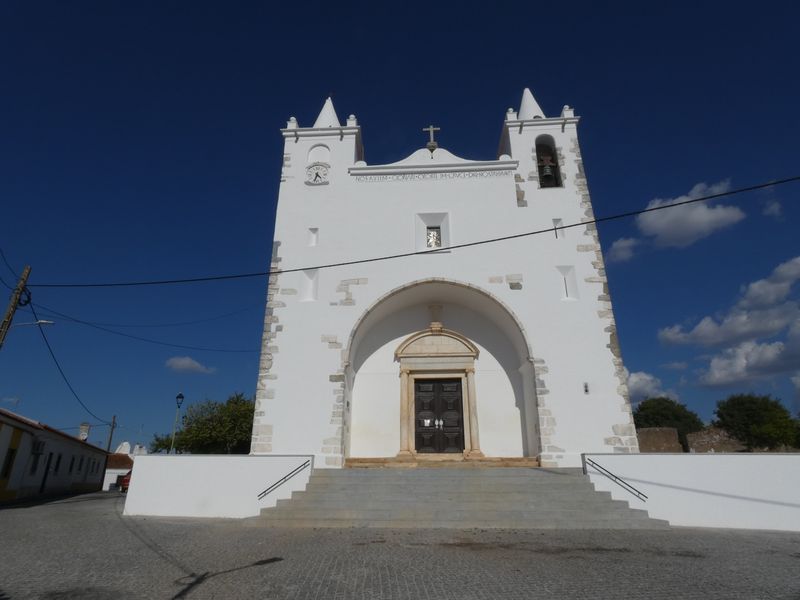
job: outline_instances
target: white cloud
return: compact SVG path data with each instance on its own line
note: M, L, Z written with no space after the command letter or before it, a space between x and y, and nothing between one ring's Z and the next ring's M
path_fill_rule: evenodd
M719 204L711 206L708 201L697 203L641 214L636 219L637 226L643 234L652 238L657 247L672 247L683 248L718 231L734 224L745 218L745 214L738 207ZM725 192L730 189L730 182L726 180L710 185L698 183L685 195L670 199L654 199L647 204L648 209Z
M209 374L215 372L215 368L205 366L188 356L176 356L170 358L166 361L165 366L170 369L177 372L188 372Z
M753 380L771 374L780 369L779 365L784 357L786 347L784 343L780 341L769 343L760 343L750 341L742 343L735 347L726 349L720 354L711 359L708 371L701 377L701 382L708 385L725 385Z
M679 396L672 390L664 390L660 379L651 374L644 372L627 373L627 381L631 403L636 404L648 398L657 397L668 397L677 400Z
M727 313L720 316L706 316L690 329L686 330L679 324L659 330L659 339L668 343L708 346L728 346L709 358L708 368L700 375L700 383L711 386L728 385L751 381L780 374L794 373L800 382L800 375L797 371L800 360L800 304L790 297L794 283L800 280L800 257L796 257L777 266L768 277L743 286L740 297ZM778 337L770 342L764 339Z
M696 344L706 346L733 344L777 335L800 319L800 305L792 300L787 300L794 284L800 279L800 257L795 257L777 266L767 278L758 280L743 287L740 298L726 314L717 317L707 316L702 319L691 329L687 331L680 325L674 325L661 329L658 334L660 340L667 343L680 344Z
M695 344L705 346L722 345L776 335L800 317L800 309L796 302L787 302L780 305L764 309L750 310L735 308L719 320L709 316L704 317L693 329L687 331L680 325L675 325L659 330L658 337L663 342L674 344Z
M793 375L790 379L792 383L795 387L798 396L800 396L800 372L796 373L798 374Z
M770 216L779 219L782 217L782 205L778 200L772 199L768 200L762 212L766 216Z
M742 307L748 308L773 305L787 298L794 283L800 279L800 255L777 266L768 278L762 279L749 284L744 290L743 295L738 305Z
M630 260L633 256L633 249L641 242L635 238L620 238L613 243L607 254L607 262L624 262Z
M660 365L663 368L671 370L684 370L688 368L688 363L681 361L674 361L676 362L671 362Z
M7 404L13 404L15 407L19 405L20 401L21 400L17 397L4 397L0 398L0 403Z

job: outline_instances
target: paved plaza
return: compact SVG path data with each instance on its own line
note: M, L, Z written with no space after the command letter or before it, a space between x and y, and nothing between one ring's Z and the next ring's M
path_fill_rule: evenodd
M800 599L800 534L676 528L668 531L512 531L277 529L263 527L258 519L228 520L122 517L124 498L116 493L95 493L37 505L0 509L0 600L81 598L85 600L198 598L377 599L669 599Z

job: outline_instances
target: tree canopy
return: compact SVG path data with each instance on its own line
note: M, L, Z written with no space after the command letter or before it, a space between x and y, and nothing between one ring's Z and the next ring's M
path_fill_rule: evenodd
M180 453L205 454L247 454L250 449L251 433L254 411L254 402L238 392L229 397L225 403L221 403L209 400L188 406L182 420L182 424L175 437L175 450ZM156 434L150 446L150 452L169 451L172 433L161 435Z
M677 429L679 440L685 451L688 451L687 434L693 432L702 430L705 426L697 414L687 408L682 404L672 399L664 397L647 398L639 404L633 412L634 422L637 428L660 427L671 427Z
M793 421L789 412L780 402L768 395L762 396L751 394L737 394L717 403L715 425L725 430L728 434L742 442L749 450L761 448L774 448L795 443L797 435L797 424Z

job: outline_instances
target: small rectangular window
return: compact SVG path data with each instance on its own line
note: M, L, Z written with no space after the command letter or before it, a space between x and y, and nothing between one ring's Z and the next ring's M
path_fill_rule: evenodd
M2 472L0 472L0 479L8 479L11 473L17 452L17 448L9 448L6 454L3 465Z
M60 467L62 458L62 454L60 453L59 452L54 468L54 474L58 474Z
M452 232L450 220L448 213L416 213L414 221L414 241L415 249L419 251L432 250L436 250L445 253L447 248L453 243ZM438 254L438 252L434 252L431 254Z
M79 462L77 470L79 473L82 471L84 462L84 458L85 457L81 456Z
M76 456L72 455L69 466L68 470L68 474L72 474L74 468L75 458L75 457Z
M31 464L30 470L30 474L33 475L35 474L38 468L39 460L41 455L37 453L33 455L33 460Z
M563 239L565 236L565 231L559 228L563 226L563 219L553 219L553 228L556 239Z
M317 246L318 242L318 228L314 227L308 229L308 246L311 247Z
M426 247L430 249L435 248L441 248L442 244L441 227L435 226L428 226L427 229Z

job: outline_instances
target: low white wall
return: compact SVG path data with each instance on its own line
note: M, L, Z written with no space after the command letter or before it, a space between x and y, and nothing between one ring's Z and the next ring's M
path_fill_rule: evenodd
M711 453L707 454L586 454L585 456L624 480L648 496L647 501L641 501L590 465L586 465L587 474L597 491L609 491L614 499L628 501L631 507L647 510L651 518L665 519L673 525L686 526L800 531L800 454L733 454Z
M125 515L240 518L257 516L262 508L274 506L278 499L290 498L292 491L305 489L314 464L312 456L240 455L142 455L136 457L124 511ZM308 460L310 465L261 500L257 499L260 493Z
M114 483L115 485L119 475L124 475L131 469L107 469L105 472L102 488L103 491L109 491Z

